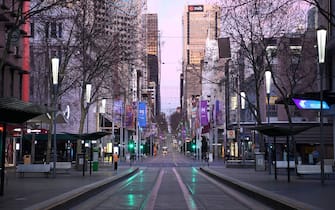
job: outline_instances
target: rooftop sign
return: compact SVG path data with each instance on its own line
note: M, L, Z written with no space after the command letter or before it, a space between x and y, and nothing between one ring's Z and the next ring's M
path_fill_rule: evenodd
M189 5L188 7L188 11L191 12L203 12L204 10L204 6L202 5Z

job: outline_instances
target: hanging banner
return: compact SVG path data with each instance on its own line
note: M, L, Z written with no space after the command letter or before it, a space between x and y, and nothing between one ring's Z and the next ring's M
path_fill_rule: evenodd
M125 126L129 129L134 129L135 125L134 127L135 123L134 113L133 106L131 105L126 105L126 111L125 122Z
M138 105L138 123L139 127L146 127L146 103L144 102L139 102Z
M207 106L207 102L206 100L202 100L201 103L200 110L201 126L209 125L208 124L208 119Z
M122 121L123 107L123 101L121 100L116 100L115 102L114 100L113 107L113 120L116 125L121 126Z
M216 116L214 116L215 118L213 119L216 119L216 125L219 126L224 124L224 122L222 110L223 106L222 107L222 102L218 100L216 100L215 108L216 110Z

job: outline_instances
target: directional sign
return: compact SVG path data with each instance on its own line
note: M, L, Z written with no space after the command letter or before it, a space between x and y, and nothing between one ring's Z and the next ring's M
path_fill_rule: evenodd
M293 97L293 102L294 102L298 109L306 109L317 110L321 109L321 105L320 100L301 99L294 98ZM322 108L325 109L330 109L329 105L324 101L322 103Z

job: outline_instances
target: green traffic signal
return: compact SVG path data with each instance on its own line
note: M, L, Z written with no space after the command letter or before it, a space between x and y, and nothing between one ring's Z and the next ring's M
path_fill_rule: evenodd
M144 147L143 145L140 145L140 146L141 151Z
M134 149L134 143L132 142L131 141L128 145L129 150L130 149Z

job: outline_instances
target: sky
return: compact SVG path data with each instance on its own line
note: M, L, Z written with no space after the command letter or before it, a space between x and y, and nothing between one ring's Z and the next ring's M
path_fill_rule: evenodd
M147 5L148 13L158 13L158 27L160 31L161 37L161 110L169 115L175 111L176 107L180 106L179 101L179 97L180 75L182 71L182 16L185 6L191 4L204 4L206 0L147 0Z

